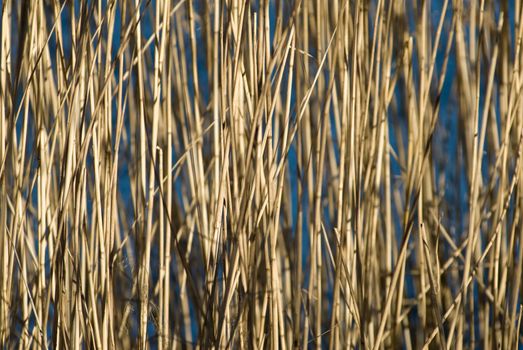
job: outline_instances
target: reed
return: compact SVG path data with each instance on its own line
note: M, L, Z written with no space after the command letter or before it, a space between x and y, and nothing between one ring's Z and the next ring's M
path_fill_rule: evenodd
M522 344L523 202L523 131L522 64L523 12L522 1L365 0L212 0L2 0L1 5L0 92L0 349L190 349L194 348L283 349L515 349Z

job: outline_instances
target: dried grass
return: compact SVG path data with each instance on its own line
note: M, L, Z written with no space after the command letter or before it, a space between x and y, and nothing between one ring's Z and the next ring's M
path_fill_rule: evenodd
M521 342L523 239L523 184L521 155L523 142L522 62L522 2L442 0L424 1L303 0L289 1L100 0L96 1L3 0L0 57L0 347L26 349L145 348L336 349L492 348L515 349Z

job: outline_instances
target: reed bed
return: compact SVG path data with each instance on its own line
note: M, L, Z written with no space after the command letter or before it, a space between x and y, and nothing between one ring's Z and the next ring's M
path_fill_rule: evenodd
M275 349L515 349L522 344L523 186L523 129L522 66L523 1L375 0L250 0L2 0L1 5L0 100L0 349L189 349L196 348Z

